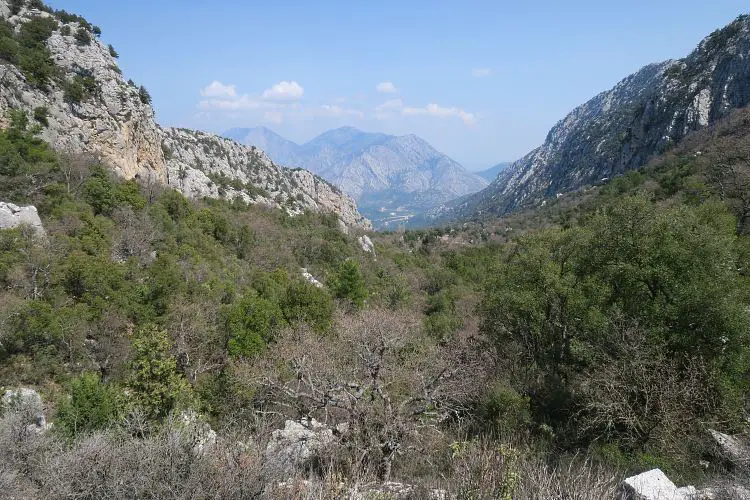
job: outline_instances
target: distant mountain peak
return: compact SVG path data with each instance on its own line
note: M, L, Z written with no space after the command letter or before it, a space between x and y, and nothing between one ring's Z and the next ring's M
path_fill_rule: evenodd
M256 129L234 129L243 131L238 134L229 130L225 135L259 147L268 153L274 160L288 166L297 166L310 170L336 185L359 201L361 210L372 217L389 219L391 213L395 213L394 219L408 219L434 206L456 197L478 191L488 184L484 179L467 171L459 164L437 150L423 139L414 134L396 136L373 132L365 132L351 126L344 126L324 132L306 143L299 145ZM389 220L381 220L381 227Z

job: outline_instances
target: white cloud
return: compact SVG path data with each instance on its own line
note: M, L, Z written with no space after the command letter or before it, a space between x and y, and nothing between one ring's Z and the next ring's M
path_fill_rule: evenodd
M344 117L349 116L359 118L364 118L364 114L360 111L355 109L347 108L342 107L337 105L322 104L316 114L320 116L337 117Z
M377 92L384 93L388 93L395 94L399 92L399 91L392 82L386 81L378 84L376 87Z
M491 75L493 71L489 68L474 68L472 71L472 76L475 78L483 78Z
M228 111L250 110L270 107L267 103L257 100L247 95L243 95L239 98L219 99L220 98L202 100L199 104L199 108L208 110L210 109Z
M270 123L277 124L281 124L284 120L284 116L282 112L276 111L268 111L264 113L264 121Z
M228 86L217 80L215 80L208 85L208 86L201 90L201 95L205 97L218 98L235 98L237 94L236 93L236 86L229 84Z
M396 99L390 99L379 105L374 108L376 112L382 112L391 110L395 110L402 109L404 106L402 99L398 98Z
M295 81L283 81L262 92L262 99L273 100L298 100L304 95L304 88Z
M402 114L407 116L424 115L440 118L452 118L456 117L461 119L465 124L470 125L474 124L476 121L476 116L472 113L466 111L455 107L442 107L433 103L431 103L422 108L408 107L403 108Z

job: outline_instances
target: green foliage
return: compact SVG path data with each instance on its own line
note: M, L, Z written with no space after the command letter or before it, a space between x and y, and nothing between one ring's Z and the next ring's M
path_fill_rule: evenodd
M122 406L118 392L110 385L102 383L98 375L91 373L85 373L79 377L73 380L71 384L70 398L63 401L58 408L55 423L55 430L70 439L96 431L104 429L117 423L122 413Z
M88 29L82 26L77 29L75 36L76 41L78 45L82 46L86 46L90 45L92 40L91 35Z
M69 36L72 34L72 30L70 26L69 25L65 25L61 27L60 31L61 35L65 36Z
M49 113L48 108L44 106L36 107L33 111L34 120L44 126L48 126L48 117Z
M531 423L530 398L520 394L505 383L498 382L491 387L481 406L481 415L491 426L503 435L516 435Z
M118 58L119 56L118 52L117 52L113 46L114 45L109 44L108 47L109 54L114 58Z
M46 42L57 28L58 24L56 20L50 17L36 17L21 25L18 40L23 47L30 48L39 48L45 46Z
M578 383L585 383L586 374L616 363L633 363L633 355L623 358L622 328L644 329L646 342L640 355L648 359L700 359L708 365L711 374L700 390L722 394L715 418L737 418L739 391L723 391L719 387L746 387L748 345L747 286L738 270L733 220L719 204L709 203L694 207L663 208L637 197L622 199L597 212L584 224L568 230L547 230L520 238L488 282L481 309L483 331L493 339L500 353L514 357L533 374L524 389L536 395L532 402L538 419L562 425L577 425L565 416L575 414L577 402L573 398ZM696 371L687 361L682 369Z
M146 105L150 105L152 102L152 98L150 94L146 88L142 85L138 88L138 92L139 98L142 103Z
M320 333L327 332L331 328L333 320L334 304L330 295L324 290L304 281L295 280L288 285L285 296L281 304L285 318L291 323L302 322L308 324L316 331Z
M19 14L22 8L26 5L26 1L24 0L10 0L9 4L10 12L11 15L15 15Z
M268 343L273 340L274 335L285 322L283 312L278 305L268 300L249 293L236 304L229 308L226 314L226 327L229 338L228 345L229 355L251 357L257 355L264 351Z
M356 308L361 308L364 304L368 296L368 291L358 262L352 259L346 259L340 266L337 272L333 277L331 287L335 297L348 301Z
M72 79L65 82L63 86L64 94L64 100L69 103L78 104L98 94L99 92L99 85L93 76L87 75L75 75Z
M133 354L130 361L131 376L128 382L128 387L134 392L134 396L139 405L151 416L155 418L162 418L178 407L190 404L192 397L190 386L177 369L177 362L170 352L172 345L167 332L154 326L147 326L137 330L131 340Z

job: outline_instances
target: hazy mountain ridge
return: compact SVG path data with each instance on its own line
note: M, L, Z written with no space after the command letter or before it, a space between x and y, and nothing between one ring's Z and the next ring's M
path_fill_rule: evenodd
M11 35L22 31L20 27L34 21L37 26L32 30L39 39L31 49L35 57L42 61L37 67L38 78L25 67L22 59L0 58L0 126L8 127L12 110L22 110L42 125L39 135L57 151L71 155L87 155L104 163L118 175L127 179L137 177L172 186L191 197L241 197L244 201L282 208L292 214L310 210L335 211L345 224L369 227L369 223L357 211L355 202L331 186L323 188L322 181L309 172L295 172L279 167L258 151L238 144L232 145L216 136L200 133L202 153L197 155L194 141L180 141L192 137L161 128L156 121L148 92L131 81L126 81L117 65L116 52L94 35L92 26L80 17L55 13L41 4L16 5L6 0L0 0L0 18L8 23L3 35L3 42L12 47L15 42ZM209 176L217 175L211 164L229 159L222 170L234 187L220 188ZM200 156L203 161L185 161ZM47 74L40 73L40 68L47 68Z
M524 206L534 206L549 197L608 179L645 164L651 156L662 152L692 131L700 129L727 115L732 110L750 104L750 16L740 16L737 20L703 40L694 52L684 59L648 65L623 80L612 89L602 93L574 110L551 129L544 144L516 162L501 174L487 189L448 204L435 212L439 217L462 218L492 214L503 214Z
M478 191L487 185L487 181L466 169L415 135L393 136L385 134L364 132L352 127L343 127L323 133L305 144L298 145L265 128L228 130L224 136L263 147L274 160L286 165L305 168L325 178L359 201L361 208L371 218L380 213L408 212L412 214L423 211L454 198Z

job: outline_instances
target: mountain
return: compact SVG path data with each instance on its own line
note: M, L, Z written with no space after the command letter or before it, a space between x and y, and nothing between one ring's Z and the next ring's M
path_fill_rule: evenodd
M663 152L691 132L705 127L726 116L733 110L750 104L750 16L744 14L727 26L711 34L686 58L649 65L574 110L551 129L544 144L513 164L484 190L446 205L432 213L437 217L457 219L489 215L501 215L526 206L536 206L546 198L604 181L645 164L652 156Z
M491 182L495 180L499 174L501 172L508 168L513 163L509 162L502 162L494 166L484 170L476 172L475 173L489 182Z
M189 197L241 198L245 201L281 208L293 215L308 210L336 213L345 224L369 227L369 223L357 210L355 201L312 173L282 168L273 162L258 148L251 148L207 133L163 128L156 123L150 96L145 88L123 78L113 48L104 44L96 35L97 30L83 18L63 11L53 11L41 3L0 0L0 127L8 127L13 112L19 110L40 125L39 136L56 150L65 154L91 157L107 165L116 174L127 179L135 178L174 187Z
M284 138L273 131L265 127L258 127L256 128L234 128L229 130L222 135L241 144L251 145L261 149L272 156L276 163L286 166L292 166L297 164L297 151L299 147L297 144Z
M265 128L235 129L226 132L223 136L264 148L274 160L285 165L305 168L331 182L356 199L363 214L382 227L408 221L418 214L447 201L482 189L488 184L482 177L469 172L456 162L438 151L425 141L415 135L395 136L379 133L367 133L352 127L344 127L328 131L300 146Z

